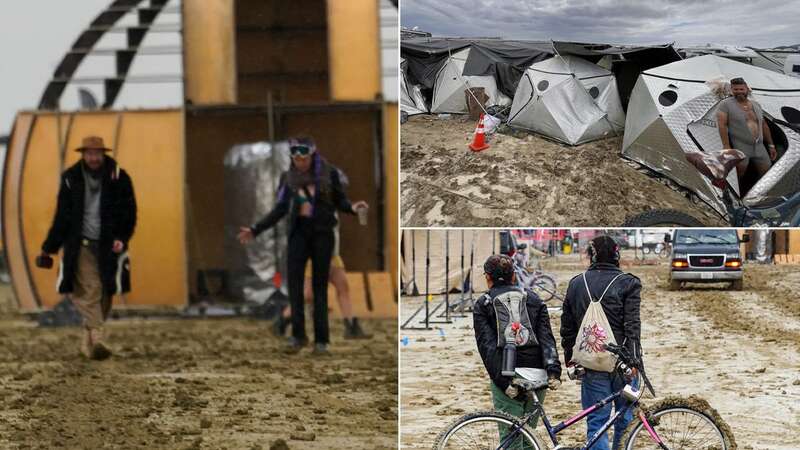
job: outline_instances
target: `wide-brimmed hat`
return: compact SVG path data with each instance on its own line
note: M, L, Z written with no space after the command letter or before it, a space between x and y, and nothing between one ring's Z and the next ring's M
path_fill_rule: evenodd
M75 149L75 151L81 152L88 149L100 149L106 152L112 151L110 148L106 147L102 138L98 136L88 136L83 138L81 146Z

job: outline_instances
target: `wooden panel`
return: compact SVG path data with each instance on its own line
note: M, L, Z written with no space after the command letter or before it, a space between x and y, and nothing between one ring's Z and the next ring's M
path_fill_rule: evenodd
M238 101L243 104L262 104L266 102L267 92L271 91L277 101L287 103L303 103L327 101L329 97L328 88L328 55L325 2L321 0L299 0L288 3L275 0L260 1L250 0L239 0L236 7L236 19L237 29L236 46Z
M385 238L384 245L384 267L392 277L393 286L398 287L399 233L399 207L398 203L399 189L398 173L399 169L398 153L398 125L399 121L397 104L385 104L383 111L383 150L384 166L383 171L384 179L383 183L385 194L384 200L385 210L384 234Z
M231 104L236 102L236 64L234 10L234 0L184 0L183 5L183 35L185 86L185 97L194 104Z
M224 212L221 208L225 201L224 183L225 185L224 155L235 144L267 140L268 126L266 117L256 115L238 116L217 116L187 117L186 122L187 185L189 207L188 216L189 223L190 275L199 269L225 268L224 236ZM194 276L190 276L190 282L194 284Z
M138 204L138 218L136 230L130 245L130 254L132 269L132 291L126 298L126 305L184 305L188 301L184 185L185 176L184 163L183 116L180 111L161 111L157 112L130 112L123 114L116 159L132 178Z
M375 179L375 145L380 143L376 134L380 116L374 112L323 112L319 113L294 113L283 116L280 138L304 134L312 136L315 140L322 156L345 172L349 179L348 197L353 201L366 200L371 206L368 217L368 227L360 226L355 216L348 214L340 214L341 254L348 268L356 271L377 270L383 265L383 259L379 257L379 245L378 210L379 192Z
M44 308L54 307L62 297L57 291L58 266L60 262L58 258L53 269L48 270L36 268L32 261L39 252L53 221L60 181L61 163L61 153L59 145L57 116L49 114L38 115L29 143L26 155L24 172L20 187L23 215L23 226L28 258L35 291Z
M33 114L26 113L17 115L11 139L8 145L5 164L5 171L3 179L3 235L5 243L5 254L11 275L13 288L18 304L23 311L36 309L37 305L25 259L26 255L23 247L22 230L20 226L21 207L18 194L22 176L22 166L27 149L29 138L35 122L35 118Z
M398 314L398 306L396 302L396 290L392 281L392 278L388 272L367 272L367 281L372 307L370 317L375 318L395 318Z
M793 229L788 231L790 232L789 240L789 247L787 253L794 254L800 254L800 230Z
M364 274L360 272L349 272L346 274L349 286L352 305L352 310L355 317L368 317L370 313L368 307L365 281Z
M379 98L381 90L381 73L379 23L378 1L372 0L327 0L328 31L328 53L331 99L335 101L367 101Z

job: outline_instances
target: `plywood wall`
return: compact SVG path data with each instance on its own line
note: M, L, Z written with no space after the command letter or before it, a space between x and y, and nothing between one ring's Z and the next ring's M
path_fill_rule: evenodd
M335 101L370 101L380 97L381 89L381 73L379 19L379 6L377 0L327 0L328 36L328 57L331 99Z
M234 18L235 0L183 0L183 35L185 87L186 100L196 105L219 104L234 104L237 98L236 73L235 22Z

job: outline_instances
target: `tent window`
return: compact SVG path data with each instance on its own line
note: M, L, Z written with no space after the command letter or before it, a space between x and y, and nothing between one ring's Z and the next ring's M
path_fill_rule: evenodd
M593 99L597 99L599 95L599 90L597 86L594 86L588 90L589 93Z
M786 121L794 125L800 125L800 111L792 107L785 106L781 108L781 113Z
M658 100L661 105L666 107L672 105L676 102L678 97L677 92L669 90L664 91L659 95Z
M546 80L541 80L537 85L537 89L541 92L545 91L549 86L549 82Z

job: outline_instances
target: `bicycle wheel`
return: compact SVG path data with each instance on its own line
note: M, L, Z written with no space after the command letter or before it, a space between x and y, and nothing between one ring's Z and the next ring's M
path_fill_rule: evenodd
M667 448L674 449L697 450L727 450L736 448L732 432L729 427L715 410L704 400L694 396L688 398L668 397L652 406L643 409L648 421ZM637 411L633 421L629 424L624 433L617 450L661 449L665 448L653 441L640 418Z
M543 274L535 277L530 288L540 297L542 301L546 303L554 297L556 290L556 283L554 278L549 275Z
M446 430L439 434L434 445L434 450L482 450L498 448L502 441L500 432L506 432L519 424L519 419L506 413L495 411L485 411L468 414L461 417L451 424ZM528 427L524 426L505 449L522 450L542 450L546 448L536 437Z

